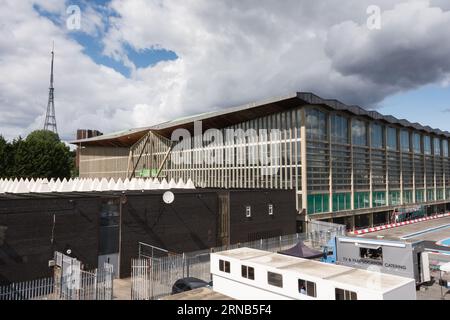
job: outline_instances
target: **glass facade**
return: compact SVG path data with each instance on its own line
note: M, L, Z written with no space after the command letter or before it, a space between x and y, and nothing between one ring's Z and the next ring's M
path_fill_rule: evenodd
M372 124L371 129L371 138L372 148L376 148L380 149L384 148L383 128L384 127L379 124Z
M427 189L427 202L431 201L435 201L434 190L432 189Z
M387 149L390 150L397 150L397 130L396 128L388 127L387 130Z
M416 190L416 203L423 203L425 200L424 194L424 190Z
M421 143L421 135L417 133L414 133L413 136L413 149L414 153L420 153L422 152Z
M375 191L377 192L373 192L372 205L374 207L379 207L386 206L386 193L383 191Z
M388 204L391 206L396 206L401 204L400 191L390 191L389 194L389 200Z
M363 146L367 146L367 136L366 123L362 121L358 120L353 120L352 123L352 141L354 145Z
M400 137L401 151L405 152L409 152L410 150L409 132L405 130L401 130Z
M330 211L329 208L329 195L327 194L317 194L313 195L308 195L308 214L326 213Z
M370 193L368 192L356 192L354 196L354 209L370 208Z
M327 140L327 114L316 109L308 109L306 113L306 124L307 138L315 140Z
M441 154L441 143L439 138L435 138L433 139L434 155L436 155L440 156Z
M403 192L403 203L406 204L410 204L414 203L413 196L413 191L411 190L406 190L404 191Z
M331 118L331 140L333 143L344 144L348 144L349 139L348 128L348 120L346 117L337 115L332 115Z
M396 206L450 199L450 163L448 157L449 140L409 128L378 122L339 111L331 111L325 108L309 106L291 109L250 120L221 129L224 134L224 144L216 147L211 142L211 135L205 134L207 142L201 141L198 146L192 147L195 138L188 141L190 147L180 150L174 150L170 153L193 160L198 157L202 150L211 150L212 154L223 155L224 163L207 163L179 164L170 159L163 165L160 177L177 181L181 178L185 181L191 178L196 186L208 188L260 188L296 190L300 196L298 202L306 209L308 214L315 214L389 206ZM170 140L152 132L150 147L144 150L142 157L147 169L157 169L163 161L171 145ZM270 147L277 143L280 147L276 165L253 162L248 156L254 150L269 157L275 153ZM225 133L227 129L250 131L247 135L228 137ZM281 131L278 137L264 139L259 130L270 132L275 129ZM302 171L306 176L302 184ZM305 167L302 166L302 159L306 160ZM307 151L303 158L302 150ZM242 162L236 161L243 158Z
M431 141L429 136L424 136L423 141L424 139L424 153L428 155L432 154L431 153Z
M337 194L333 194L332 197L333 208L333 212L349 210L351 209L351 194L349 193L339 193Z

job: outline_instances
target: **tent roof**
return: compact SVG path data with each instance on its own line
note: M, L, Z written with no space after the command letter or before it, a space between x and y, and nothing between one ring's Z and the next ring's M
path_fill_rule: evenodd
M310 248L305 245L304 245L303 241L301 241L298 243L293 247L289 249L278 252L280 254L282 254L301 258L310 259L318 258L323 256L323 254L321 251Z

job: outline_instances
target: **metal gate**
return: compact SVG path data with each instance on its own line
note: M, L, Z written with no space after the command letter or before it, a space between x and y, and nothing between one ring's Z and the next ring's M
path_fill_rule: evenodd
M54 264L54 273L53 277L49 278L11 284L7 286L0 287L0 300L113 300L113 276L114 274L113 265L106 263L100 268L91 271L81 270L81 262L76 259L67 256L59 252L55 252Z
M146 259L132 259L132 267L131 282L132 280L131 300L150 300L151 296L150 285L151 285L150 280L150 260Z
M171 253L166 250L142 243L139 243L139 259L132 259L131 290L131 300L146 300L157 299L171 294L171 290L174 283L179 279L187 277L193 277L198 278L207 282L211 281L210 264L210 252L218 252L243 247L253 248L272 252L276 252L287 249L297 244L302 241L311 247L322 250L323 246L327 246L330 240L339 235L345 235L345 226L322 222L311 221L310 224L310 232L306 233L288 235L219 247L183 254L175 254Z

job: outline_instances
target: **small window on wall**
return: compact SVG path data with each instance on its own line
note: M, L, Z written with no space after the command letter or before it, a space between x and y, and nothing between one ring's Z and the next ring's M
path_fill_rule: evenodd
M268 207L268 213L271 217L273 214L273 204L269 204Z
M270 285L282 288L283 286L283 278L281 274L274 273L272 272L268 272L268 284L270 284Z
M246 214L246 218L251 218L251 206L246 206L245 208Z
M255 268L242 265L241 269L241 273L243 278L246 278L250 280L254 280L255 278L254 273L254 269Z
M374 248L360 248L360 258L373 260L377 260L382 261L383 259L383 252L381 247L373 249Z
M356 292L351 291L337 288L335 288L335 296L336 300L357 300L357 296Z
M298 289L301 294L307 295L311 297L316 297L316 284L313 282L300 279L298 281Z
M219 270L223 272L230 273L230 263L229 261L219 260Z

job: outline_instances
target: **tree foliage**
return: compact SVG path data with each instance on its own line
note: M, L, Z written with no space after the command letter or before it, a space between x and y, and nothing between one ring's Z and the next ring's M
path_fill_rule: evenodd
M69 178L74 168L74 153L59 139L58 135L52 132L44 130L38 130L29 134L25 140L20 137L9 143L0 136L0 177L4 177L11 178L15 177L38 178Z

